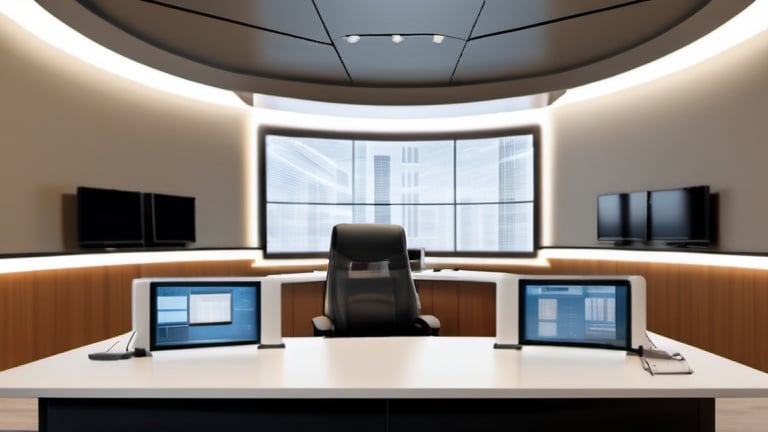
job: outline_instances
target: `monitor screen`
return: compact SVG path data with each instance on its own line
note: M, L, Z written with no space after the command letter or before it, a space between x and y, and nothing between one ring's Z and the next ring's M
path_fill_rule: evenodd
M648 236L647 229L647 222L648 218L647 214L648 206L648 193L644 191L640 192L633 192L625 194L627 198L626 211L626 225L625 238L631 240L647 240Z
M610 348L628 350L632 349L630 306L630 290L631 282L627 280L568 280L520 279L519 284L519 340L521 344L563 345Z
M209 346L245 344L258 344L260 339L260 281L244 282L203 282L178 282L153 282L150 286L150 350L174 349Z
M140 192L85 187L77 187L77 206L78 242L81 247L144 246L143 200Z
M647 240L647 220L648 192L637 192L599 195L598 200L598 240Z
M607 194L598 196L598 206L597 210L598 220L598 225L597 227L599 240L623 240L622 203L621 194Z
M650 191L650 239L655 240L672 240L706 242L710 240L710 194L708 186L698 186L685 188Z
M148 199L147 208L149 209L148 230L150 236L148 244L158 244L181 245L196 241L195 197L151 193L146 195Z

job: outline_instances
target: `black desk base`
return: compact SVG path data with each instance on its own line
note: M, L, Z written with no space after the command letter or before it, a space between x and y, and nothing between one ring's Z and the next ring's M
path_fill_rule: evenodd
M565 431L569 430L610 431L660 431L665 430L715 432L715 398L533 399L86 399L40 398L39 403L40 432L163 432L174 431L197 432L287 431L338 432L435 432L472 431Z

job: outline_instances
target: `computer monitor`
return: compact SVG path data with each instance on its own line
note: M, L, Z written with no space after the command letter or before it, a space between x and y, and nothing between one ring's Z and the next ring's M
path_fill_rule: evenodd
M531 345L552 345L607 348L634 351L650 346L646 333L646 318L645 281L642 276L613 276L515 275L516 282L511 285L513 292L497 293L497 347L505 347Z
M262 280L258 278L150 278L133 280L133 319L136 332L136 347L142 347L151 351L229 345L260 344L262 340Z

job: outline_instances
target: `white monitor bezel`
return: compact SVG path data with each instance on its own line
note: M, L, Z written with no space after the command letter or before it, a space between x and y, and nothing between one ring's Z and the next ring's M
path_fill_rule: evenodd
M158 278L144 278L134 279L132 285L132 325L135 332L134 347L142 348L149 352L150 347L151 327L151 318L150 313L151 307L150 288L153 283L178 283L191 282L195 283L204 282L245 282L249 283L259 282L261 286L260 316L261 324L259 345L263 347L282 346L281 323L280 287L273 284L266 284L264 277L162 277Z
M646 302L646 282L644 277L639 275L549 275L545 274L535 275L513 274L511 282L503 288L497 289L496 302L497 314L496 347L520 347L519 322L520 307L519 302L519 289L521 280L542 280L575 281L582 282L592 280L602 281L609 280L627 280L630 285L630 313L631 317L629 341L632 350L639 350L643 348L649 348L651 344L647 335Z

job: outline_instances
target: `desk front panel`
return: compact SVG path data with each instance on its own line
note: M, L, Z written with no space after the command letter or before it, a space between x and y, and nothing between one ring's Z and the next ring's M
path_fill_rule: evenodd
M715 432L715 399L673 398L669 399L377 399L293 399L289 400L259 399L41 399L39 405L41 431L48 432L164 432L171 431L200 432L237 432L251 430L262 432L422 432L426 431L459 432L587 430L595 432L670 430L697 432Z

